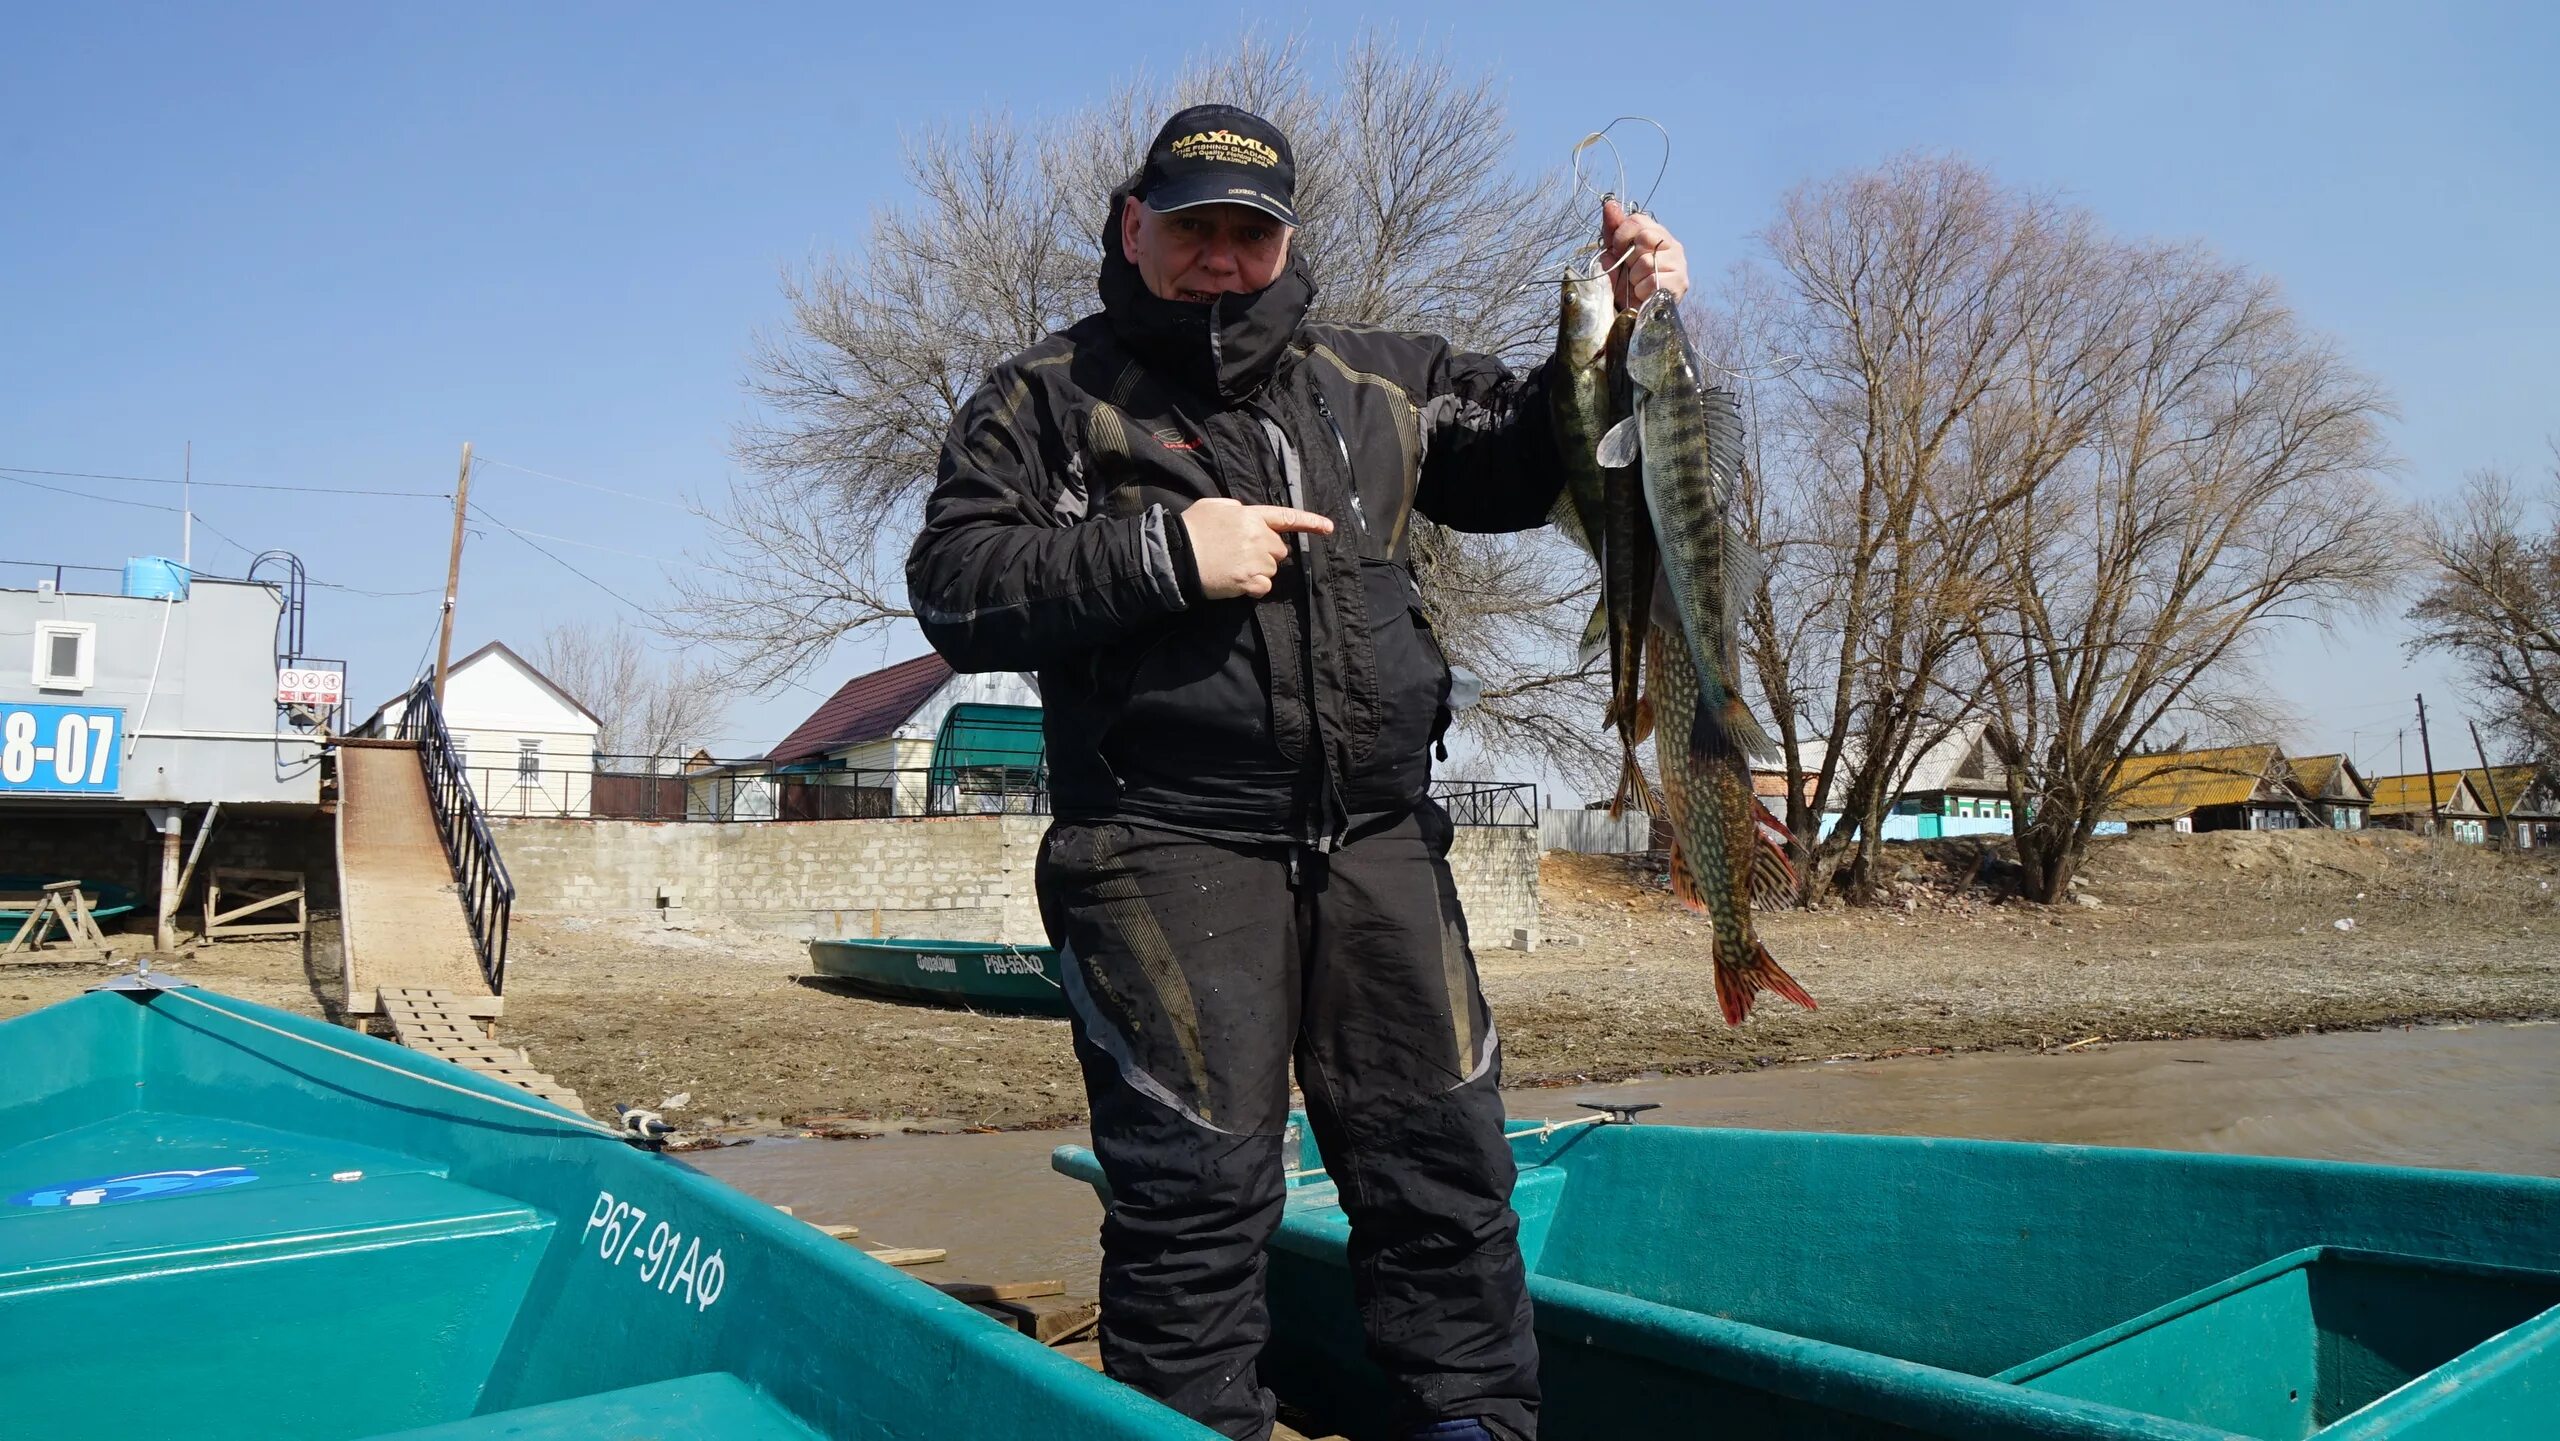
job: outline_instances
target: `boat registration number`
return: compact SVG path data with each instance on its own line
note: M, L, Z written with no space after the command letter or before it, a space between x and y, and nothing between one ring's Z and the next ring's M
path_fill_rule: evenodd
M951 956L927 954L916 957L917 968L924 972L957 975L957 961Z
M717 1302L725 1285L725 1263L722 1251L716 1247L705 1255L698 1235L689 1237L663 1219L650 1225L649 1213L613 1196L609 1191L600 1191L581 1237L582 1249L592 1242L596 1255L610 1267L635 1275L640 1283L703 1312Z

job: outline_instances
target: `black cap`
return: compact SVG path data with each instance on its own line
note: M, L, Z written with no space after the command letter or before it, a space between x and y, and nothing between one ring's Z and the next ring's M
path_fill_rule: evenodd
M1227 203L1249 205L1293 227L1299 223L1293 208L1295 169L1290 143L1279 129L1260 117L1230 105L1202 105L1183 110L1166 123L1152 143L1134 194L1153 211L1168 212L1204 205Z

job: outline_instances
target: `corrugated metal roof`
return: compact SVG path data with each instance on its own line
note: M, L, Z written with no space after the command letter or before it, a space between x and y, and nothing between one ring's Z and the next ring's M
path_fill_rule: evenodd
M2118 790L2108 813L2115 814L2166 807L2188 810L2248 802L2282 757L2274 745L2252 745L2129 757L2120 764L2114 778Z
M954 671L938 654L930 652L848 681L769 753L769 761L783 763L820 755L890 735L952 677Z

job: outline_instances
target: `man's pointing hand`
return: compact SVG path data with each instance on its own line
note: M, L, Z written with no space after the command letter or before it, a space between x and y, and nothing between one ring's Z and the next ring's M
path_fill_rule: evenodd
M1220 497L1197 500L1180 514L1189 537L1203 595L1212 600L1268 595L1279 564L1290 553L1286 536L1293 533L1331 534L1334 522L1320 514L1282 506L1244 504L1233 499Z

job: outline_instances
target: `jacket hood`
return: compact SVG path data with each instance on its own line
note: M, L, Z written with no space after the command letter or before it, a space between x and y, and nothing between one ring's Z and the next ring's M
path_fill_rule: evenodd
M1285 354L1312 305L1316 286L1294 253L1284 274L1261 291L1226 294L1207 304L1162 299L1151 292L1121 246L1119 216L1135 179L1114 190L1101 234L1102 264L1098 287L1106 316L1119 339L1152 371L1168 381L1224 406L1238 403L1259 388Z

